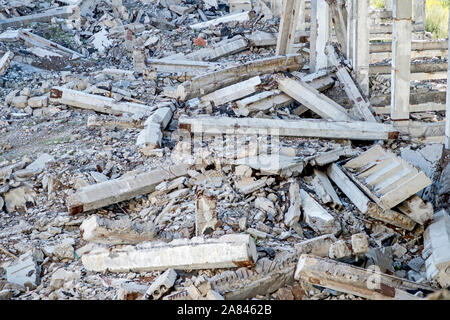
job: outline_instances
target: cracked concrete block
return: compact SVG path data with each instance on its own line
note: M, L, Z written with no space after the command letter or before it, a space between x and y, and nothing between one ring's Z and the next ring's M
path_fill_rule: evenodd
M324 257L328 257L329 251L332 244L337 241L336 237L332 234L328 234L306 240L295 244L294 246L298 254L311 254L317 256Z
M274 203L270 200L266 198L262 197L258 197L255 201L255 208L261 210L274 216L277 214Z
M63 269L64 268L59 269L53 273L50 282L50 288L51 288L55 290L62 288L66 283L76 279L78 278L78 276L75 272L71 272Z
M298 183L296 182L292 182L289 188L290 206L287 213L286 212L284 221L287 226L292 227L294 223L298 223L300 219L301 215L301 205L302 205L300 193L300 188Z
M154 280L148 289L145 294L145 298L153 300L159 300L174 284L177 277L177 274L174 269L168 269L162 274Z
M155 229L150 225L142 225L131 221L128 217L115 221L100 217L96 215L94 215L83 221L83 222L80 226L80 233L83 240L97 243L114 245L121 244L131 244L153 240L155 236Z
M32 251L29 251L21 256L9 266L6 269L6 278L8 282L16 284L34 289L40 282L40 268L37 263L37 260Z
M121 284L119 289L117 293L117 299L120 300L138 300L144 297L145 294L148 288L148 285L144 285L133 282L126 282Z
M329 257L333 259L340 259L350 257L352 256L352 253L350 249L344 240L340 240L331 244L330 248L329 249Z
M40 96L36 97L33 97L29 99L28 100L28 106L29 106L34 109L37 108L47 107L49 102L49 97L47 96Z
M36 193L30 187L26 186L21 187L17 188L11 190L4 195L4 199L6 207L7 212L22 211L27 210L25 209L35 205L35 201Z
M300 193L302 202L304 217L305 222L315 231L320 234L334 234L340 230L340 226L331 214L326 210L315 200L305 191L301 188Z
M216 211L217 205L217 201L215 197L208 195L203 192L197 192L196 197L197 197L196 204L196 235L199 236L209 234L214 231L219 224Z
M217 239L205 239L201 237L197 237L190 239L178 239L168 243L154 242L147 242L134 246L125 246L118 248L100 248L94 249L89 253L84 255L81 259L85 268L90 271L103 272L107 270L111 272L127 272L131 271L142 272L160 270L164 270L171 268L183 270L229 268L244 266L253 266L257 259L257 253L255 244L253 240L249 235L239 234L225 235Z
M353 253L357 255L360 254L364 254L368 252L370 250L369 245L368 238L367 234L363 233L358 233L360 234L356 234L352 235L351 240L352 249Z

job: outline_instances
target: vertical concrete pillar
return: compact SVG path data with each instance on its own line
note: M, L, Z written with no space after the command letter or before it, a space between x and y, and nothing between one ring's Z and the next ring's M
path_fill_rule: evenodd
M393 0L385 0L385 9L391 11L393 10Z
M412 0L394 0L393 13L392 67L391 84L391 116L392 120L409 120L410 88L410 79L411 73L410 69L411 63L411 52L412 30L411 16L412 16Z
M426 13L425 9L426 7L426 1L424 0L414 0L414 22L417 29L415 30L419 30L418 36L419 34L419 40L424 38L425 29Z
M277 41L276 55L284 55L288 54L290 50L294 43L295 33L297 29L298 16L300 5L301 0L284 0L283 6L283 10L281 15L281 19Z
M448 72L447 87L446 108L446 114L445 139L445 146L447 150L450 150L450 51L449 49L448 56L448 62L449 60L448 67ZM449 16L449 23L448 21L449 29L449 45L450 43L450 13Z
M354 68L356 72L356 78L364 94L367 96L369 95L369 66L370 62L369 51L370 45L369 41L370 23L369 15L370 5L370 0L354 0L353 2L355 17L356 18L354 28L355 32L354 37L354 52L353 56L354 62Z
M310 47L310 72L312 73L328 67L328 59L325 50L326 45L329 39L330 27L330 13L329 6L326 0L311 0L311 24Z
M347 59L354 65L353 53L354 43L354 28L355 20L354 9L354 5L353 7L354 0L348 0L346 1L347 13L347 46L346 44L347 52Z
M297 31L306 31L306 22L305 17L306 17L305 13L306 5L306 0L300 0L298 18L297 27Z

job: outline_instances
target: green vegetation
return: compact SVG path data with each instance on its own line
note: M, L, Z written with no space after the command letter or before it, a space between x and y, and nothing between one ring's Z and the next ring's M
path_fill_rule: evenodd
M425 28L428 32L432 33L434 38L448 38L448 24L449 8L450 0L426 0L426 24ZM373 8L380 9L385 7L385 0L370 0L371 5Z

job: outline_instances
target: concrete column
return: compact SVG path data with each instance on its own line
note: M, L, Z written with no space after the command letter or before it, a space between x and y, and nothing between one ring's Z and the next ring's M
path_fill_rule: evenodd
M353 26L355 31L354 38L354 52L353 56L354 60L354 68L356 72L356 78L364 94L367 96L369 95L369 66L370 62L369 51L369 41L370 21L369 16L370 4L370 0L354 0L353 2L355 18L355 25Z
M283 8L277 41L276 55L285 55L290 53L290 50L294 43L295 31L297 30L298 16L300 5L301 0L284 0L283 4Z
M446 117L445 138L445 146L447 150L450 150L450 88L450 49L448 53L449 55L449 60L448 58L449 63L448 70L447 88L446 109ZM449 24L448 22L449 28L449 45L450 43L450 13L449 16Z
M414 0L414 19L415 25L419 27L420 33L419 39L423 39L424 37L425 29L426 13L425 9L426 5L426 1L424 0Z
M306 31L306 25L305 14L306 4L306 0L300 0L300 4L299 9L297 27L297 31Z
M385 9L388 10L392 11L393 9L393 0L385 0Z
M311 0L311 24L310 47L310 72L312 73L328 67L328 59L325 50L326 45L329 39L330 29L330 12L328 3L324 0Z
M347 58L354 66L353 62L354 34L354 25L355 21L354 8L353 4L354 0L348 0L346 1L347 13L348 13L347 18L347 46L346 44L347 52Z
M411 59L412 24L412 0L394 0L393 15L392 67L391 94L391 116L392 120L409 120L410 79L411 73L410 67Z

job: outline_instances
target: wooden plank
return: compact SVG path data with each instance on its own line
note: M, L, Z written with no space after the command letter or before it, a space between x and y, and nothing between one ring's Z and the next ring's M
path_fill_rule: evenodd
M298 81L284 77L283 78L279 77L277 80L279 89L293 98L320 116L324 119L338 121L352 121L356 119L348 114L347 110L309 85L299 79Z
M152 171L131 176L124 178L115 179L93 185L87 186L78 190L75 194L70 195L67 200L67 205L69 214L73 215L97 209L116 203L132 199L137 196L153 192L158 184L164 181L171 180L186 175L190 165L183 164L170 166L166 168L157 169Z
M299 137L309 137L339 139L368 140L383 140L397 137L397 133L392 125L375 123L361 122L334 122L314 119L302 120L283 120L252 118L246 118L210 117L209 116L193 118L182 116L179 120L179 127L193 133L201 133L214 135L221 134L225 132L231 132L238 135L253 134L258 134L265 131L269 135Z

